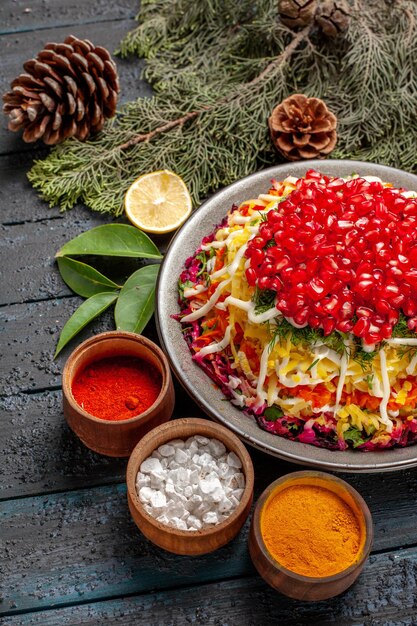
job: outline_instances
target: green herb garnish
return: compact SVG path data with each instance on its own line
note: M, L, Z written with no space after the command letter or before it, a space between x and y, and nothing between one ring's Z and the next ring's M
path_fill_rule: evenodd
M178 290L180 297L181 301L185 299L184 293L184 289L187 288L193 287L194 283L192 281L188 280L187 280L183 282L179 279L178 284Z
M372 435L368 436L363 436L362 432L355 427L351 427L343 434L345 441L349 441L352 443L354 448L356 448L361 445L365 443L371 439Z
M401 313L398 321L393 328L392 333L392 337L407 338L416 338L417 334L413 331L409 329L407 323L407 319L403 313Z
M364 350L358 342L356 342L356 348L353 355L353 360L357 362L361 367L365 371L369 370L376 355L376 351L368 352Z
M320 358L317 358L316 360L312 362L310 366L307 368L306 372L310 371L320 360Z
M349 353L348 347L345 344L346 334L335 331L326 337L321 329L314 329L308 326L301 328L296 328L283 317L276 318L277 323L273 330L270 343L271 349L272 350L276 342L290 339L294 346L302 344L310 347L316 343L320 343L324 344L341 355Z
M272 290L261 290L258 288L256 288L255 293L253 299L255 306L255 313L260 314L269 310L274 307L276 292Z
M266 421L274 422L278 419L282 417L284 414L281 408L276 405L267 408L264 412L263 416Z

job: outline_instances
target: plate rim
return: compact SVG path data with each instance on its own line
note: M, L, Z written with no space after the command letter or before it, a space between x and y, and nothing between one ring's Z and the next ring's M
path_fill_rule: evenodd
M170 241L163 259L157 280L155 292L155 317L157 333L162 347L169 361L172 370L176 378L187 393L207 416L227 427L246 443L266 453L288 462L331 471L351 473L375 473L404 470L417 466L417 444L404 448L395 448L396 451L405 450L415 447L416 453L414 458L393 461L366 463L366 454L389 454L390 450L370 452L356 452L364 456L364 462L359 465L352 465L347 462L317 460L296 452L294 453L278 449L273 446L255 439L242 428L223 419L204 399L199 397L191 382L178 365L171 352L171 347L166 339L161 319L163 315L161 311L162 295L160 291L165 269L168 265L176 243L182 235L202 213L228 191L236 190L245 182L276 176L280 170L287 170L292 167L302 166L306 170L313 168L340 167L347 166L359 169L363 166L377 168L382 175L385 170L388 176L397 173L402 176L406 175L414 179L417 190L417 175L389 166L361 161L345 159L335 159L319 160L315 159L294 163L288 162L259 170L218 190L207 199L195 210ZM304 444L315 450L322 449L309 444ZM274 434L277 439L284 439ZM184 346L188 349L184 341ZM265 432L259 428L260 432ZM292 442L296 444L302 442ZM338 450L333 453L338 454Z

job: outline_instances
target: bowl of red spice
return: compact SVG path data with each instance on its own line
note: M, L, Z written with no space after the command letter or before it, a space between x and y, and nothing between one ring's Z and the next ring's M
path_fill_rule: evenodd
M87 447L101 454L117 457L129 456L138 441L151 429L169 420L173 411L175 398L172 380L168 362L163 352L155 343L140 335L122 331L111 331L96 335L79 345L72 353L65 364L62 382L64 415L70 427Z
M369 555L373 539L373 526L370 511L360 494L348 483L330 474L313 471L301 471L286 475L273 482L261 495L254 510L249 537L249 551L255 567L268 584L285 595L298 600L322 600L338 595L347 589L359 576Z

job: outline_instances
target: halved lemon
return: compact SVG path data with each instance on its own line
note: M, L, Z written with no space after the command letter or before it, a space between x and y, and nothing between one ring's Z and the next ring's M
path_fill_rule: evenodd
M175 230L185 221L192 211L192 201L188 190L182 178L169 170L161 170L142 175L132 183L125 196L125 210L128 218L135 226L146 232L157 234L167 233Z

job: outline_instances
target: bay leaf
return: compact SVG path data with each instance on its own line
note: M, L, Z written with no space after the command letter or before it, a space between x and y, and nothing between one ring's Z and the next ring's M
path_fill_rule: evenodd
M141 268L132 274L121 289L115 308L115 313L116 329L141 333L152 316L155 305L155 290L156 282L160 266L155 264Z
M65 283L69 286L72 291L81 296L88 298L96 294L106 292L113 292L121 287L89 265L72 258L64 256L65 257L58 257L57 261L60 273Z
M56 253L56 257L86 255L98 255L124 257L145 258L161 259L162 256L157 247L147 235L134 226L123 224L105 224L86 231L68 242Z
M68 342L91 321L107 309L117 299L118 294L114 292L104 292L92 296L85 301L80 306L69 319L66 323L61 332L54 356L54 359Z

